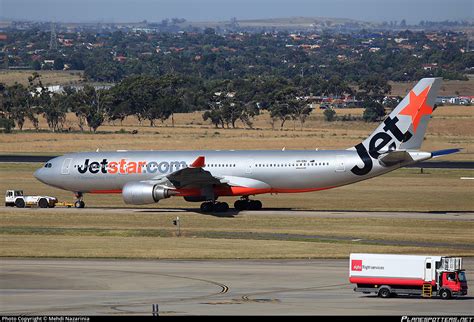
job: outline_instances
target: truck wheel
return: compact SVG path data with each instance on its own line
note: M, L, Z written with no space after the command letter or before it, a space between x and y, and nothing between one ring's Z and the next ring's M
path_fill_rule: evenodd
M381 287L378 293L378 296L382 298L389 298L391 295L390 289L386 287L382 287L382 289Z
M444 289L440 291L440 296L441 298L446 300L451 298L451 292L448 290Z
M41 208L48 208L49 205L47 200L45 198L41 198L38 202L38 206Z
M20 198L21 199L16 199L15 202L15 206L19 208L24 208L25 206L25 202L24 200Z

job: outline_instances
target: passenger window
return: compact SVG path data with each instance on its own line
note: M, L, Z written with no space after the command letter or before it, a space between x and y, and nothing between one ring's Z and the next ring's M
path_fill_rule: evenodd
M431 263L426 263L426 269L431 269Z

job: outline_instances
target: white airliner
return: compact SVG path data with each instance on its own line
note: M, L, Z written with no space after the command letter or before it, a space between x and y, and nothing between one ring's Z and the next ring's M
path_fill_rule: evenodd
M122 193L124 203L136 205L151 204L170 197L183 197L186 201L201 202L201 212L223 212L229 209L228 203L216 201L221 196L240 196L234 204L236 210L258 210L262 208L262 202L248 198L254 195L269 193L295 193L325 190L371 178L420 161L460 151L456 149L427 152L419 151L435 102L436 95L441 83L440 78L423 78L368 138L351 148L344 150L315 151L311 150L295 151L288 150L212 151L130 151L73 153L54 158L35 172L34 176L43 183L75 193L77 200L74 206L84 208L83 193Z

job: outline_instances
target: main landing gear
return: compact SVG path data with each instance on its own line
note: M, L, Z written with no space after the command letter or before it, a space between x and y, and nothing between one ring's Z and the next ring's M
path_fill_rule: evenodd
M234 208L238 211L249 210L260 210L262 209L262 205L261 201L257 200L251 200L247 198L249 197L245 197L241 199L236 201L234 204Z
M262 205L261 201L257 200L250 200L247 195L238 200L234 203L234 207L236 211L251 210L262 210ZM225 212L229 210L229 206L226 202L208 201L201 204L200 208L201 212L205 213L218 212Z
M76 192L75 194L76 200L74 204L75 208L84 208L85 206L85 202L83 200L83 193L81 192Z
M225 202L216 202L209 201L201 204L200 209L200 210L205 213L218 212L225 212L229 210L229 205Z

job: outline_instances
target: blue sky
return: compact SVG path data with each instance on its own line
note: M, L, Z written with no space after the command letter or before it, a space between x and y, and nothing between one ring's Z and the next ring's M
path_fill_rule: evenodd
M14 19L73 22L129 22L146 20L153 21L174 17L184 18L190 21L217 21L228 20L232 17L239 19L248 19L304 16L309 17L323 17L346 18L376 22L406 19L407 23L417 23L421 20L429 20L433 21L471 19L474 15L474 0L193 0L19 0L0 0L0 17Z

